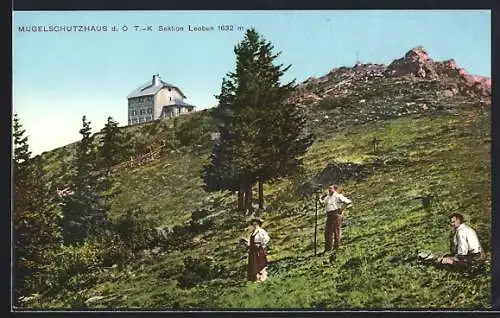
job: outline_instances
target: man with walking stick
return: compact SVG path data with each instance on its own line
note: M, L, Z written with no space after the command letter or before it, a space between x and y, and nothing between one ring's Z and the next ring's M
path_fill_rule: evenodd
M347 198L340 193L340 188L336 185L332 185L328 187L328 193L319 200L325 205L325 210L327 217L324 236L325 236L325 253L332 250L332 242L333 244L333 248L337 249L341 244L341 231L342 215L345 208L352 206L352 201Z

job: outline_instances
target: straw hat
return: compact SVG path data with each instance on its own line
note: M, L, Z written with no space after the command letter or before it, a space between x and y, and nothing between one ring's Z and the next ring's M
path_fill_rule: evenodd
M260 226L262 226L262 225L264 221L263 222L262 218L258 217L252 217L249 221L250 224L256 223Z

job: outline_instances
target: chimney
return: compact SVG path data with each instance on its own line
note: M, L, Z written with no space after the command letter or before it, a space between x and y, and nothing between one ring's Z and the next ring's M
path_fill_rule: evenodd
M155 74L157 75L153 75L152 85L155 86L159 85L160 84L159 75L160 74Z

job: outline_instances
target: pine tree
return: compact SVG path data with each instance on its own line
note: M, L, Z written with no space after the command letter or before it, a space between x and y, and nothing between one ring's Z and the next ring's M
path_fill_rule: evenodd
M219 122L220 142L213 148L209 172L205 177L206 182L219 177L218 183L228 182L233 187L234 182L238 182L240 195L244 193L245 198L244 209L251 209L252 187L255 183L259 182L259 206L263 209L263 184L268 181L295 173L301 164L300 158L312 142L312 136L305 131L306 118L304 113L294 105L287 102L295 87L294 81L284 84L279 81L291 66L275 65L275 61L281 53L273 53L274 46L251 28L240 43L235 47L236 61L235 72L228 73L222 84L217 111L217 118ZM232 172L228 180L228 171Z
M304 111L296 105L288 101L295 88L294 81L281 85L281 78L292 65L275 64L276 59L280 56L281 52L273 53L274 47L270 42L260 37L255 68L255 88L253 94L254 102L251 106L255 111L256 124L254 129L259 132L253 141L255 150L254 154L257 164L255 168L259 187L259 208L264 208L263 184L268 181L296 173L302 164L300 157L304 155L313 140L313 136L308 132L306 127L307 117Z
M219 139L214 143L209 163L205 166L203 177L206 191L215 191L228 190L234 192L239 190L238 172L233 161L236 155L236 150L234 142L236 136L233 131L232 126L234 122L233 116L234 112L231 109L232 98L231 91L231 82L223 77L221 90L221 94L215 97L219 99L219 104L212 114L219 132ZM241 194L239 191L238 209L243 210Z
M14 201L18 210L20 211L26 209L27 204L27 200L26 200L29 183L29 177L31 172L29 164L29 160L31 155L28 144L28 138L25 134L25 131L21 125L17 114L14 114L13 121L14 152L13 161L13 176L15 181L14 188Z
M98 168L107 170L111 167L121 162L127 158L127 154L125 142L125 137L118 127L118 123L112 117L108 117L107 122L101 132L103 134L102 139L101 145L99 148L99 159Z
M109 210L109 206L112 199L118 193L117 189L113 187L114 183L114 177L110 169L115 165L128 159L130 153L127 141L127 136L118 127L118 123L110 115L103 129L101 130L102 136L100 145L98 149L98 160L96 168L100 170L99 179L100 177L99 187L98 187L103 204L104 209Z
M251 209L250 194L248 190L251 186L252 182L251 177L251 169L252 165L251 158L248 154L248 149L244 143L246 131L245 127L246 123L244 119L244 109L238 107L234 92L235 90L234 81L231 80L232 74L228 74L228 78L223 78L221 91L220 95L216 96L219 100L219 104L214 113L215 120L219 131L219 139L213 146L210 162L205 168L204 174L205 188L208 191L228 190L234 192L238 191L238 210L243 211Z
M107 227L108 223L106 210L104 201L100 195L105 188L105 178L99 170L97 166L97 157L93 139L91 132L90 122L86 120L86 116L82 117L82 129L79 130L82 137L77 146L77 151L75 160L76 172L72 188L73 194L64 198L63 213L64 216L62 225L63 227L64 241L69 244L82 242L86 237L102 233Z
M19 121L18 114L14 114L14 145L13 168L14 190L13 215L14 231L14 290L16 298L24 294L35 292L38 287L33 279L38 273L42 267L50 262L49 253L58 246L60 237L60 229L58 225L60 217L58 207L54 202L42 168L41 157L31 158L28 143L28 138Z

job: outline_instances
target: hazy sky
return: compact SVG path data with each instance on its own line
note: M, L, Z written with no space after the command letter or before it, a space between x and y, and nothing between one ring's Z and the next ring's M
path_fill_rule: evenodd
M164 81L177 85L187 97L186 101L202 108L214 106L223 76L234 68L235 58L233 48L242 39L244 31L237 30L238 25L244 28L254 27L282 53L279 62L293 65L284 80L295 79L299 82L311 76L322 76L334 67L355 65L357 49L361 61L387 64L403 55L411 48L423 45L434 60L454 58L458 65L473 74L490 76L491 62L491 30L490 12L486 10L460 11L392 11L129 11L31 12L15 12L13 19L13 112L17 112L29 136L31 150L36 154L76 141L80 138L78 133L84 113L91 120L94 132L100 130L110 114L122 125L127 123L127 94L159 73ZM108 32L20 32L18 27L59 26L107 26ZM216 27L214 32L188 32L188 25L197 26L202 25ZM184 32L159 32L159 26L184 26ZM217 31L218 25L234 25L234 31ZM111 26L128 26L128 31L111 32ZM135 31L135 25L152 27L152 31Z

